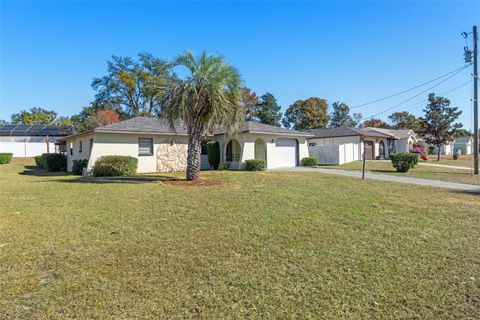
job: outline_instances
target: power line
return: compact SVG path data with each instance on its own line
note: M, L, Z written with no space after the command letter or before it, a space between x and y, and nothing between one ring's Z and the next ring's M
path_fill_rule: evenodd
M368 102L355 106L349 108L353 109L357 108L371 104L385 100L399 95L403 94L421 87L428 84L436 81L452 74L453 73L460 71L469 66L467 65L456 69L441 76L429 81L423 83L416 86L391 95Z
M468 65L461 68L461 69L457 71L453 74L432 86L413 96L397 104L371 116L364 119L370 119L377 116L396 108L397 107L409 101L410 101L419 96L434 88L443 83L447 81L465 69Z
M439 93L438 95L442 96L457 90L471 83L472 83L473 80L469 80L469 81L463 83L453 88L443 92ZM423 100L411 105L404 108L404 111L408 111L421 104L428 102L428 98L426 101L425 99Z

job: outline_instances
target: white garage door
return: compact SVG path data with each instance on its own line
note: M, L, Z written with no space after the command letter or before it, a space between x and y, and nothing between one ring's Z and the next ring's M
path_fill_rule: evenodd
M296 148L296 140L292 139L277 139L275 147L275 167L279 168L284 167L295 167L297 163L296 159L297 155Z

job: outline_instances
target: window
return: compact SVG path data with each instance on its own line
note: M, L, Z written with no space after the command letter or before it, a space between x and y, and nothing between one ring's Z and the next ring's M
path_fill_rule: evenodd
M73 144L71 143L69 143L70 155L73 155Z
M152 156L153 154L153 139L151 138L140 138L138 139L139 151L139 156Z
M313 146L311 147L316 146L317 146L317 143L309 143L309 146Z
M83 146L83 142L81 139L79 142L79 153L82 153Z

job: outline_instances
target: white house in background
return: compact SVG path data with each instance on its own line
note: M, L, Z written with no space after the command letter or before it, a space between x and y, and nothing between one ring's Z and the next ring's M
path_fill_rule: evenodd
M137 117L125 121L97 128L93 130L65 137L58 141L66 146L67 153L67 170L72 171L73 160L88 159L88 165L87 170L91 170L98 158L107 155L124 155L138 158L138 173L182 171L186 169L187 149L188 138L185 129L180 125L175 125L173 129L165 119L142 117ZM221 131L216 132L206 138L220 142L220 161L230 163L232 169L244 169L246 159L265 159L268 169L297 166L300 159L309 155L308 150L307 139L312 134L248 121L235 137L228 137ZM209 168L208 162L205 150L202 150L201 164L203 169Z
M324 164L339 165L354 161L361 160L366 145L365 154L366 160L385 159L389 159L390 154L396 152L404 152L408 151L414 143L418 141L417 135L411 130L391 130L375 128L347 128L342 127L338 128L313 129L308 132L314 135L308 139L310 155L316 158L319 164Z
M75 133L73 126L56 126L34 125L0 125L0 153L13 153L13 157L32 157L46 153L51 153L55 152L55 143L58 139Z
M453 155L454 151L454 146L455 142L453 141L442 145L440 148L440 154L443 155ZM432 154L436 155L437 153L438 155L438 147L430 144L429 147L432 147Z
M455 139L454 144L454 151L456 152L460 150L461 150L461 154L468 155L472 154L473 152L473 143L474 141L472 136L466 136L464 137L459 137Z

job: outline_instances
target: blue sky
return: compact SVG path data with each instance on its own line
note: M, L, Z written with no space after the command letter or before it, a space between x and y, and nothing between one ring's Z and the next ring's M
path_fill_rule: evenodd
M465 41L460 35L462 31L470 31L473 24L480 24L480 2L212 2L92 2L6 2L0 4L0 119L9 120L11 114L35 106L53 109L61 115L73 115L95 98L90 85L93 78L106 74L106 60L112 55L133 56L142 50L167 59L184 50L199 52L221 53L241 71L245 84L260 95L268 91L276 96L283 109L296 100L316 96L326 99L330 102L343 101L353 106L400 91L442 75L463 65L463 48ZM471 84L445 95L465 112L460 119L467 128L471 128ZM398 97L356 109L366 117L386 109L422 91L427 86ZM470 67L432 90L439 94L470 80ZM406 107L415 114L420 115L426 93L391 111L402 111ZM386 118L390 112L379 117Z

